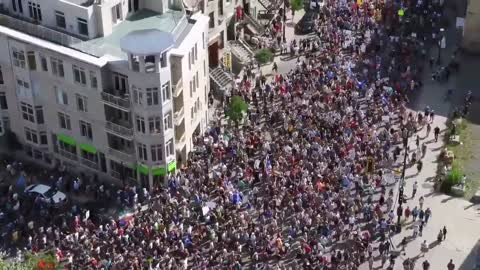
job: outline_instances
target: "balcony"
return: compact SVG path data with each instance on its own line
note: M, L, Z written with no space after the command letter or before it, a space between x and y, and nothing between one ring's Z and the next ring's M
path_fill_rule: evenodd
M177 110L174 114L174 117L175 125L179 126L184 118L184 108L182 107L178 112Z
M137 183L137 180L134 178L128 176L124 177L122 177L121 173L116 171L112 171L111 170L110 175L118 180L122 181L126 180L131 182L132 183Z
M92 169L98 170L99 167L97 162L92 161L81 157L80 160L81 163L86 166Z
M178 97L183 90L183 81L184 80L180 79L179 80L172 88L172 92L174 97Z
M177 151L181 151L184 146L185 146L185 134L184 134L179 138L175 138L175 146L177 147L175 147Z
M78 159L77 155L71 152L61 149L59 149L59 151L60 155L71 160L76 161Z
M113 156L122 161L125 161L129 163L134 163L136 158L135 157L135 153L133 150L133 149L126 148L122 150L118 149L114 149L109 147L108 149L108 153Z
M131 104L129 98L116 96L112 94L105 92L101 92L102 101L105 103L118 109L126 111L130 111Z
M125 126L113 123L113 122L108 121L107 120L105 128L106 127L107 132L110 132L118 136L126 139L129 140L133 139L133 129L131 126L127 125Z

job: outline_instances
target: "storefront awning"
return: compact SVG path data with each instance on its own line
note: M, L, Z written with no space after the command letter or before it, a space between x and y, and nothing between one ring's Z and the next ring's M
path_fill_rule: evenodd
M139 165L137 165L137 171L142 174L147 175L149 174L149 169L148 167L141 164Z
M58 140L64 143L69 145L74 146L76 145L76 143L75 139L66 135L62 134L58 134L57 136Z
M168 167L168 172L172 172L172 171L176 170L176 161L173 161L169 163L167 169Z
M97 153L97 149L95 147L88 144L80 144L80 149L81 149L86 152L93 154L96 154Z
M155 176L162 176L166 175L167 171L166 168L162 167L158 167L153 169L152 170L152 175Z

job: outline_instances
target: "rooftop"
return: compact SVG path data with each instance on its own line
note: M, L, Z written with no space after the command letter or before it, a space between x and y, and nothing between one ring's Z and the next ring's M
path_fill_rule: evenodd
M144 56L156 54L160 54L169 49L174 45L174 38L172 34L165 32L153 29L147 29L145 30L136 30L131 32L125 36L120 39L120 45L121 49L127 52L131 53L135 55Z
M69 2L73 4L85 7L90 7L88 6L94 5L92 4L96 1L94 0L66 0L64 1Z
M129 33L140 30L157 30L172 34L176 40L183 31L186 21L183 11L169 10L162 14L149 10L141 10L114 27L113 32L107 36L78 43L71 46L77 49L100 57L108 54L123 59L127 59L126 53L121 50L120 44L121 39L129 34Z

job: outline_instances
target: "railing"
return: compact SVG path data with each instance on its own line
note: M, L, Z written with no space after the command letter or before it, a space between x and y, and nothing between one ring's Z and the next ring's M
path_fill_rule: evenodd
M176 138L175 140L177 148L179 148L183 147L183 146L185 142L185 134L184 134L179 138L178 139Z
M180 79L179 80L172 88L172 90L174 97L178 97L181 92L182 92L183 88L183 81L184 80Z
M247 14L243 14L244 16L245 21L253 26L258 33L258 34L262 35L265 30L265 27L262 25L256 20L251 17Z
M81 156L80 160L82 164L90 168L94 169L98 169L98 163L84 158L82 157Z
M135 154L133 150L134 149L127 149L121 150L110 148L108 148L108 153L121 160L131 162L135 160Z
M37 37L68 47L82 42L82 40L67 34L48 28L44 26L13 17L13 14L9 14L7 10L0 9L0 25Z
M183 118L184 120L184 108L183 106L180 110L174 113L174 120L176 125L180 125L180 124L182 120Z
M109 131L121 136L125 136L129 138L132 137L133 137L133 128L129 127L125 127L121 125L113 123L114 122L107 121L106 123L106 127L107 131Z
M116 96L112 94L104 92L102 92L101 95L103 101L110 104L120 108L123 109L129 110L131 105L129 99Z
M75 160L75 162L78 158L77 155L71 152L61 149L59 149L60 156L61 154L62 156L67 158L71 160Z
M129 176L123 177L120 172L115 171L111 171L110 174L113 177L117 179L122 181L125 180L133 182L131 183L136 183L137 181L136 179Z

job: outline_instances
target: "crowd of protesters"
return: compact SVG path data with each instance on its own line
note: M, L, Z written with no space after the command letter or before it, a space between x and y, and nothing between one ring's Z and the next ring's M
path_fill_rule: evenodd
M427 124L427 115L413 115L406 110L407 94L421 87L419 77L430 46L437 43L441 14L441 5L427 0L411 0L400 6L393 1L363 1L362 5L349 1L327 0L316 29L322 46L316 51L306 54L288 74L274 74L273 78L247 76L233 94L242 96L250 105L245 123L238 127L223 126L220 121L214 123L207 133L195 139L195 149L184 167L175 174L168 177L168 184L152 191L148 207L128 218L96 224L80 215L41 228L25 226L20 235L30 251L54 250L58 259L71 269L258 269L281 269L289 263L297 269L357 269L362 262L373 266L373 249L378 243L383 265L390 257L389 268L395 263L394 256L388 257L391 247L388 237L397 221L393 209L395 202L394 194L385 175L393 169L401 152L402 140L406 135ZM131 204L135 205L135 191L131 190L132 198ZM396 15L399 9L406 11L404 16ZM420 153L414 162L422 158Z

